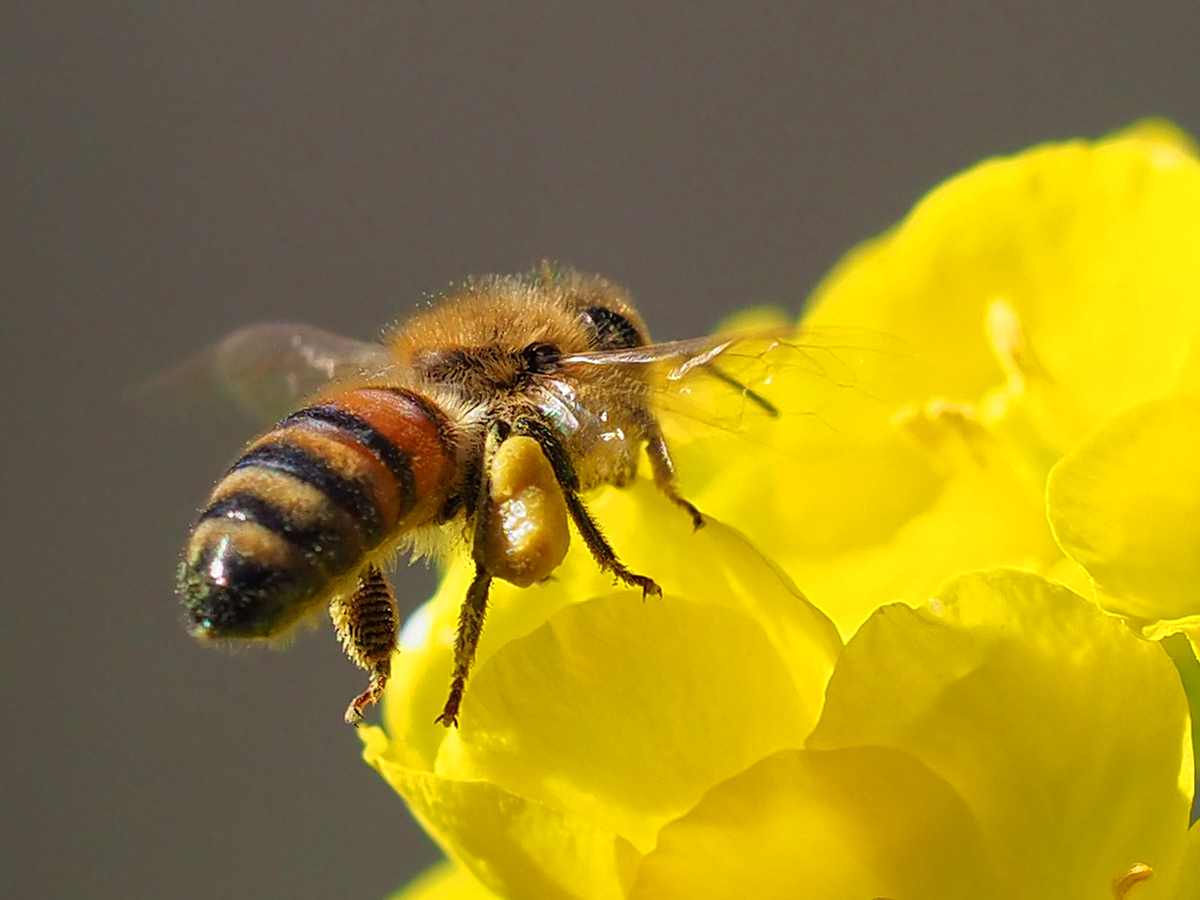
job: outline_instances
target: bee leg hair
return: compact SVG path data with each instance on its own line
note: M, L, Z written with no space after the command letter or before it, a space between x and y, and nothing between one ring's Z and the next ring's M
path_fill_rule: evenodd
M680 495L677 488L675 470L668 448L657 424L651 419L643 423L644 435L647 441L647 454L649 458L656 486L674 503L683 509L690 515L695 531L704 526L705 520L703 515L695 506Z
M460 610L454 650L454 668L448 697L442 712L434 719L448 728L458 726L458 716L467 678L474 661L486 614L490 589L493 577L486 567L484 545L491 508L490 496L492 491L491 471L493 458L503 440L510 432L509 424L499 420L489 430L485 443L479 481L474 502L474 531L472 552L476 567L476 571Z
M392 589L380 569L372 563L366 566L360 574L357 587L349 597L335 598L330 605L330 613L337 635L346 655L358 666L369 673L369 687L351 702L345 713L345 721L351 725L362 720L365 707L376 703L382 695L391 671L391 656L397 645L398 609Z
M611 572L617 579L631 586L641 588L644 595L662 596L661 588L651 578L634 573L621 563L614 550L578 496L579 481L569 457L558 437L547 424L534 417L522 417L513 424L514 433L527 435L536 439L550 463L565 500L568 512L596 563L602 570Z
M447 727L457 727L459 710L469 672L472 666L483 627L492 577L481 565L477 564L476 572L460 610L455 642L454 667L449 695L442 712L435 720Z

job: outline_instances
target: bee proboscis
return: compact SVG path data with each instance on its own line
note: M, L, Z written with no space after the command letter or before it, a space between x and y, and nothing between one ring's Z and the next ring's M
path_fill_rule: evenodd
M189 538L178 582L193 634L202 639L272 639L322 605L327 605L346 654L369 674L368 688L351 702L344 718L353 724L379 698L387 682L399 624L395 598L381 568L401 549L426 553L457 529L471 553L475 572L461 609L448 699L437 720L448 726L457 724L463 693L480 636L491 582L498 577L524 587L549 577L566 553L569 519L600 568L647 595L662 593L653 578L627 569L580 497L599 484L623 485L635 477L643 447L656 485L699 529L705 518L677 489L674 464L655 413L651 374L656 366L675 379L697 368L731 385L771 415L774 408L715 365L732 341L721 336L651 345L643 322L624 291L602 278L546 265L528 275L478 278L448 292L433 306L387 332L381 344L364 344L301 326L267 325L244 328L218 346L224 364L257 396L310 395L273 428L250 443L214 489Z

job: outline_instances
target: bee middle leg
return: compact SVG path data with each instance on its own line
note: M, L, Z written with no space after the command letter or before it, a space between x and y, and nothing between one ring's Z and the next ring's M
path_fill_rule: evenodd
M628 585L640 588L644 595L662 596L661 587L649 577L636 574L623 564L578 495L579 481L570 459L557 435L543 422L535 418L526 417L516 421L513 426L514 433L527 435L537 440L550 464L563 495L568 512L596 563L602 570L610 572L618 579Z
M663 436L656 422L650 417L643 422L643 433L647 441L647 451L656 486L669 499L688 513L692 520L694 529L698 530L705 525L705 517L694 505L680 495L677 488L674 464Z
M338 637L347 656L370 675L368 688L351 702L345 713L345 721L351 725L362 720L364 707L376 703L381 697L391 672L391 656L396 647L399 617L396 600L389 584L380 569L373 563L365 567L352 594L348 597L335 598L330 605L330 614Z
M487 607L489 590L493 577L477 562L476 572L460 610L454 653L454 667L449 695L442 712L435 720L447 727L457 727L459 712L467 678L471 669L482 632Z
M492 479L491 466L494 455L508 432L508 425L498 421L488 432L474 487L473 514L474 532L472 553L475 564L475 574L460 608L454 648L454 665L449 693L442 712L433 720L448 727L458 727L458 718L467 679L473 664L482 633L493 575L488 571L484 546L491 508Z
M550 463L570 516L598 565L625 583L642 589L644 596L650 594L661 596L661 588L652 579L632 572L623 564L578 496L578 477L559 439L545 424L534 418L527 417L518 420L510 426L502 422L489 433L485 447L481 476L474 507L474 556L476 571L460 610L454 650L454 667L449 694L442 713L434 719L447 727L457 727L461 703L483 628L493 576L488 570L483 545L491 503L490 460L504 438L509 434L525 435L536 439Z

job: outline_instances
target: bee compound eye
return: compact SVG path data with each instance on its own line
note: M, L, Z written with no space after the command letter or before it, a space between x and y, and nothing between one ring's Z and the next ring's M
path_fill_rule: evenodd
M551 371L556 367L561 356L559 349L552 344L541 342L537 342L527 345L522 352L522 357L529 371L536 373L543 373Z
M639 346L644 342L643 337L633 323L623 315L607 307L598 306L585 309L582 314L592 335L593 344L598 349L627 349Z

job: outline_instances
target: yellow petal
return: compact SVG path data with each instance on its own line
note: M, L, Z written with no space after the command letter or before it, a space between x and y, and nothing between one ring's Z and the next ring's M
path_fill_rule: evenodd
M998 570L957 578L922 612L893 605L877 612L846 647L829 687L826 712L806 745L814 749L883 744L909 751L944 778L965 800L981 824L1009 897L1106 897L1113 878L1136 862L1174 872L1186 833L1190 798L1181 787L1189 715L1176 671L1159 647L1134 637L1123 625L1073 593L1027 573Z
M687 516L646 481L640 480L628 488L604 490L590 504L624 561L634 570L651 575L668 594L734 611L755 620L790 675L806 722L814 725L823 704L825 684L843 645L836 628L822 610L808 600L771 558L737 532L716 519L696 531ZM560 572L562 586L579 597L604 593L612 578L598 571L592 559L579 548Z
M687 514L641 478L627 489L605 489L588 502L623 562L634 571L653 577L667 594L720 606L751 617L764 632L775 657L783 661L794 685L806 730L819 716L826 681L842 644L834 627L759 551L716 521L696 532ZM447 730L432 721L441 709L449 681L457 616L470 576L465 564L454 564L435 597L406 623L384 706L388 733L398 738L396 752L411 767L432 770ZM494 651L530 633L567 605L613 592L613 578L602 571L577 539L552 579L523 590L498 582L493 585L492 602L477 655L476 672L480 672ZM472 683L468 682L463 708L466 722L474 703ZM626 593L642 609L640 591Z
M1200 433L1200 397L1179 397L1144 404L1112 421L1073 450L1054 469L1048 482L1048 515L1062 549L1086 569L1096 583L1101 605L1114 613L1151 621L1200 616Z
M1175 149L1181 153L1195 158L1200 156L1200 148L1191 136L1169 120L1160 118L1151 118L1138 121L1127 127L1112 133L1111 138L1130 138L1139 139Z
M803 585L807 595L832 618L847 637L880 605L899 599L920 603L955 573L1004 563L1037 569L1062 558L1045 519L1042 485L1030 485L982 424L968 412L931 405L908 418L905 439L896 431L890 443L799 444L790 459L795 465L789 472L773 459L740 461L698 498L703 508L744 528L750 538Z
M877 607L898 600L917 605L936 591L946 579L960 572L1006 564L1038 570L1060 557L1046 522L1041 502L1001 458L994 457L985 465L965 463L946 481L932 506L904 523L889 542L830 559L781 557L781 564L801 583L812 600L826 610L846 636L853 633Z
M389 758L387 738L379 728L363 728L364 757L406 801L414 816L430 834L445 841L445 835L453 835L453 844L447 848L477 880L500 897L533 897L569 900L617 900L625 895L622 874L628 882L638 854L619 837L580 818L510 794L490 784L453 781L403 767Z
M511 793L579 814L625 837L641 850L649 850L661 825L689 809L710 786L783 747L800 745L811 727L786 668L757 624L742 614L673 597L642 599L624 592L562 609L541 629L500 649L478 672L472 684L472 703L459 731L445 743L437 770L460 780L486 781Z
M1173 893L1169 895L1175 900L1194 900L1200 896L1200 828L1192 827L1189 832L1186 848ZM1139 895L1131 893L1128 900L1140 900Z
M743 897L759 899L809 897L825 900L859 900L872 897L967 898L982 900L997 895L980 829L962 800L943 780L910 755L882 746L829 751L784 750L711 790L694 810L663 829L656 849L642 860L631 898L697 900Z
M990 303L1002 297L1022 323L1029 351L1049 380L1071 398L1074 421L1060 423L1062 434L1080 436L1092 423L1176 384L1194 351L1200 305L1200 164L1160 129L1146 128L1094 143L1079 141L1036 148L1011 158L987 161L933 190L894 232L852 253L819 288L809 322L875 328L903 339L924 364L914 385L916 402L932 397L976 401L1007 376L984 327Z
M432 867L404 888L389 898L389 900L498 900L497 895L488 890L467 872L449 861L444 861Z
M623 877L611 844L647 851L663 823L688 810L711 785L785 746L798 746L820 715L825 686L842 645L833 624L746 540L714 520L696 532L688 516L651 485L640 482L628 489L602 491L590 505L627 565L658 580L665 594L660 598L613 586L611 576L599 571L585 548L574 547L552 580L524 590L498 585L463 705L459 730L432 724L449 684L454 621L467 579L454 569L436 598L407 625L385 702L386 732L370 731L369 758L405 797L438 841L491 888L511 880L486 872L494 853L526 853L485 841L483 824L496 828L500 809L518 809L526 820L542 823L558 816L551 867L567 872L577 844L591 854L581 867L609 865L609 886ZM508 841L532 848L535 836L510 837Z

